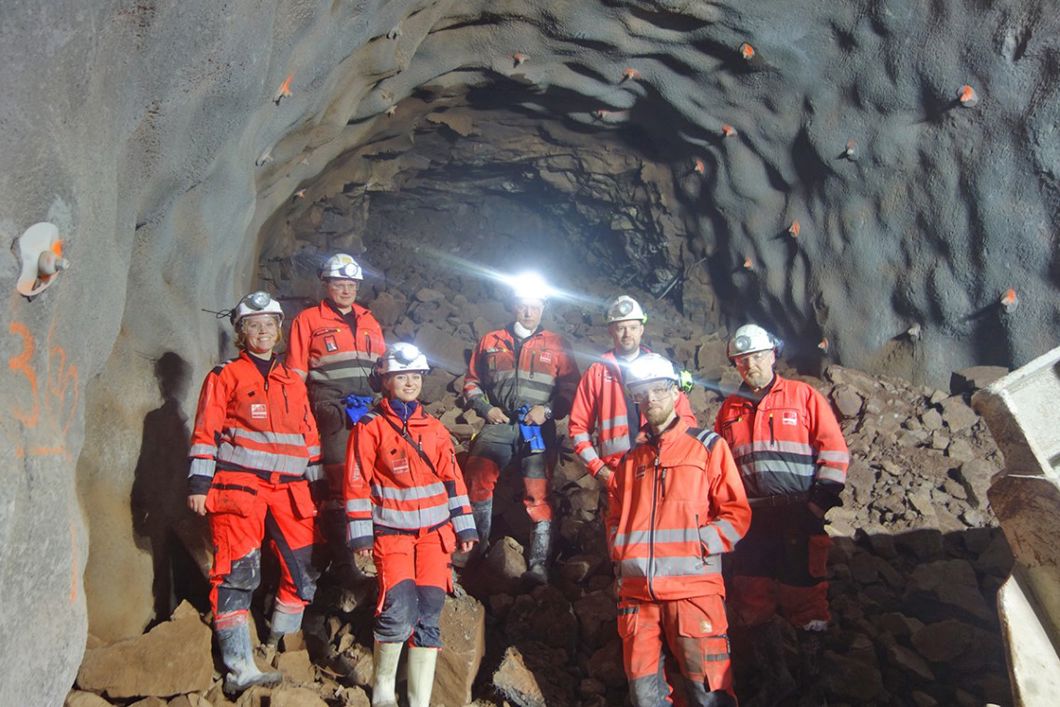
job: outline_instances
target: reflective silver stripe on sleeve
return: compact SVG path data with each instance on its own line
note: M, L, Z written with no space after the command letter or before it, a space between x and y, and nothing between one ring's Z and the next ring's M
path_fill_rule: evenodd
M452 510L459 510L466 507L470 507L470 502L467 495L458 495L449 498L449 508Z
M820 480L834 481L845 485L846 477L846 473L842 470L826 466L821 466L818 471L817 478Z
M699 532L700 539L709 554L713 555L722 553L725 550L723 541L717 528L713 526L709 525L701 528Z
M348 539L351 540L371 536L373 532L373 525L372 521L366 520L352 520L348 522Z
M323 478L323 472L322 465L318 463L307 465L304 475L307 480L311 482L319 480Z
M224 436L230 439L244 439L259 443L268 444L294 445L305 446L305 439L302 434L280 433L256 431L239 428L229 428L225 430Z
M848 453L839 451L822 450L818 452L817 459L822 461L845 464L849 463L850 457Z
M710 524L717 528L721 536L728 540L731 545L735 545L742 537L742 535L736 531L731 522L725 519L717 519Z
M382 499L402 501L415 500L433 497L439 495L446 494L445 486L441 483L435 483L428 486L419 487L399 488L371 484L371 490L373 495Z
M212 459L192 458L188 476L202 476L212 478L215 472L216 462Z
M600 453L604 456L610 456L624 453L629 450L628 437L624 436L618 438L600 441Z
M363 499L360 498L356 499L351 499L346 501L346 511L349 513L355 513L359 512L366 513L372 511L372 505L370 499Z
M472 516L468 515L460 515L452 518L452 523L454 530L458 533L476 529L476 527Z
M591 443L591 436L587 433L579 433L572 436L572 441L576 444L585 442L586 443Z
M321 456L321 449L319 445L315 445L307 448L308 455L312 458L313 457Z
M189 452L189 456L193 457L202 456L207 456L214 457L217 451L217 447L213 445L197 444L192 446Z
M244 468L262 471L299 475L303 474L308 462L306 456L293 456L248 449L244 447L235 447L225 441L218 450L217 461L234 464Z
M628 416L622 415L608 419L604 418L601 422L601 430L605 430L621 426L628 426Z

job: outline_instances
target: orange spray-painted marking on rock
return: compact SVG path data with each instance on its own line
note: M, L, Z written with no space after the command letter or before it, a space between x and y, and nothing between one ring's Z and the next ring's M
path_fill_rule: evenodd
M525 53L517 52L512 55L513 64L516 68L526 62L530 58Z
M727 138L735 136L739 133L732 125L728 124L723 124L721 127L721 132L722 136Z
M791 224L788 229L788 233L793 239L797 239L801 232L801 228L800 223L796 218Z
M754 270L754 263L752 259L748 256L749 257L745 257L743 264L743 268L747 270Z
M291 87L294 73L292 73L287 75L287 76L278 89L273 99L274 103L279 104L283 98L287 98L292 96Z
M703 160L699 158L695 158L693 161L693 168L692 168L694 172L701 175L705 173L705 164Z
M959 90L957 96L960 103L966 107L974 107L979 102L979 98L976 92L972 86L965 84Z
M634 80L640 78L640 72L635 69L631 67L627 67L623 73L623 81L627 81Z
M1003 295L1000 300L1000 303L1006 312L1012 312L1019 306L1019 300L1015 288L1009 288Z
M307 190L304 188L299 190L294 193L294 198L297 199L301 199L305 198L305 195Z
M830 345L828 338L824 336L820 341L816 347L826 354L829 351Z
M754 49L749 43L745 42L740 45L739 50L741 55L744 60L750 60L754 57L756 53Z

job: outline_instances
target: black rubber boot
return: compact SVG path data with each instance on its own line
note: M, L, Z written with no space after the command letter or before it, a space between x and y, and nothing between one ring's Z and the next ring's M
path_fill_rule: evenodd
M821 666L824 633L820 631L799 630L797 633L800 653L799 658L800 667L799 682L799 707L825 707L827 703L824 687L821 680L822 671Z

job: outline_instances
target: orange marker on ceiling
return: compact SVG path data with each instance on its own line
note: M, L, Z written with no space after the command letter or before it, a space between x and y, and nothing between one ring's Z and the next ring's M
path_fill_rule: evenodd
M857 141L852 138L847 141L844 153L844 156L850 159L854 159L857 155L857 149L858 145Z
M721 132L724 137L732 137L738 134L737 130L731 125L727 124L723 124L721 127Z
M1006 312L1012 312L1019 306L1019 300L1017 294L1014 288L1009 288L1000 299L1000 303Z
M701 175L705 173L705 164L701 158L695 158L693 162L693 171Z
M745 42L740 45L739 50L743 59L748 60L752 59L755 55L755 50L749 43Z
M278 105L283 98L290 97L292 96L291 88L291 84L293 80L293 73L287 75L286 79L283 81L274 97L273 101Z
M799 222L796 218L791 224L788 229L788 232L791 237L797 239L799 236L801 231L801 227Z
M304 188L299 190L294 193L294 197L297 199L302 199L304 198L306 193L306 188L305 190Z
M516 67L517 67L526 62L529 58L525 53L517 52L511 56Z
M822 352L827 353L829 350L830 345L827 337L823 337L817 346Z
M960 103L966 107L974 107L979 101L978 95L972 86L965 84L959 90L957 95Z
M743 268L747 270L752 270L754 267L754 263L750 257L745 257L743 264Z
M631 67L627 67L623 73L623 81L626 81L638 79L640 76L640 72L635 69Z

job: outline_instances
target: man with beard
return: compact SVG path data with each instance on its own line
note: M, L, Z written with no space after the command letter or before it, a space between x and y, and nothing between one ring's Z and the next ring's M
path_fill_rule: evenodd
M745 384L722 403L714 427L732 448L753 513L751 528L734 553L731 595L735 623L746 628L762 680L760 690L747 704L773 705L798 691L804 704L821 704L819 693L821 635L827 628L830 617L827 595L826 564L831 541L824 529L824 513L839 504L850 457L842 433L827 400L808 384L783 378L775 372L776 339L761 327L750 323L737 329L729 343L728 355ZM798 686L786 666L779 628L772 619L777 610L795 627L799 638L801 673Z
M642 441L622 457L615 470L607 522L611 554L617 570L618 631L623 643L623 665L630 684L630 699L635 707L667 704L668 689L664 675L666 655L673 656L681 678L675 679L677 696L696 706L735 707L728 643L721 555L732 550L749 526L750 510L733 458L725 441L712 431L692 428L676 413L679 376L671 361L650 352L639 357L627 370L626 385L645 418Z
M651 350L641 345L647 318L639 302L623 294L611 302L606 311L609 332L614 346L586 370L579 383L570 412L569 433L574 444L574 451L579 456L589 472L607 485L621 457L633 446L637 434L644 421L635 402L629 398L623 385L623 370ZM698 424L685 393L677 391L676 413L692 428Z

